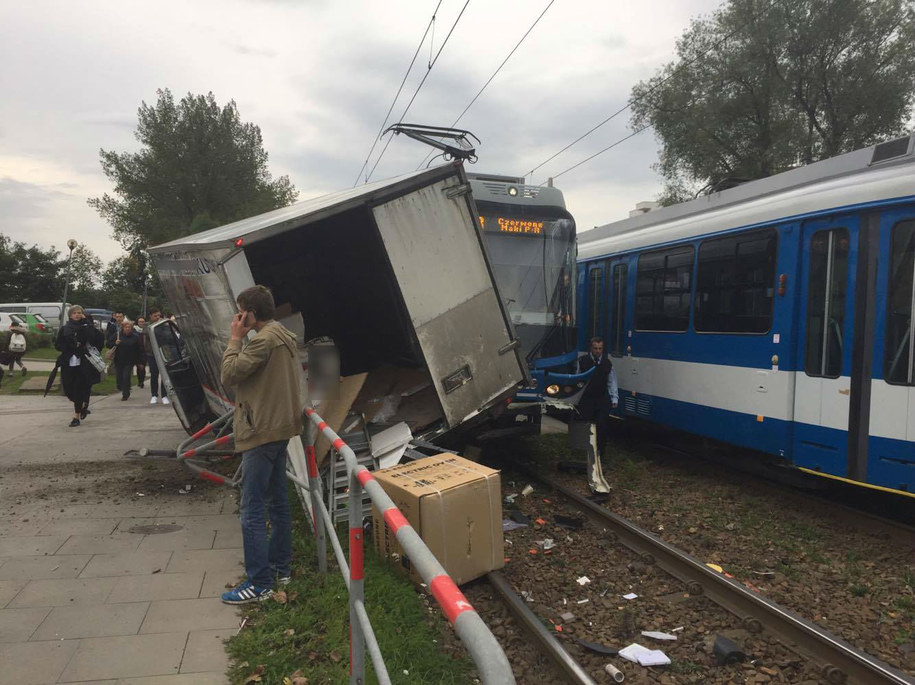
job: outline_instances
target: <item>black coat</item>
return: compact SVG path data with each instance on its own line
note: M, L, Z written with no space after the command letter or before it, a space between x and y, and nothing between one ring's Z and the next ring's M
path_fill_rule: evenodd
M114 359L116 366L131 366L139 364L145 364L145 353L141 336L134 331L129 336L122 332L118 342L114 344L115 352Z
M86 318L79 321L70 320L59 330L54 347L61 352L58 358L57 363L61 370L61 379L65 393L72 401L76 402L88 395L87 389L102 379L100 374L86 357L86 346L91 345L101 349L104 342L104 336L93 324L91 319ZM79 366L71 366L70 361L74 355L80 360Z

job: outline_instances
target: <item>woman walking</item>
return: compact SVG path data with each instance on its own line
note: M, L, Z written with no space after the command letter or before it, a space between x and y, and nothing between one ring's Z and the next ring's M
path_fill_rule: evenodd
M91 317L85 316L82 306L74 305L68 311L69 321L59 330L54 347L61 352L57 361L65 394L74 406L74 416L69 425L71 427L79 426L81 419L85 419L90 412L88 408L91 390L91 386L101 380L100 374L87 358L87 346L101 347L104 342L104 335L93 325Z
M22 376L26 376L27 370L22 361L27 348L27 344L26 333L29 331L22 324L14 323L10 326L9 351L11 354L11 359L9 363L9 372L12 374L17 363L20 367Z
M114 361L117 375L118 387L122 393L122 401L126 401L130 396L131 384L134 367L139 364L141 359L145 362L145 353L141 338L134 330L133 323L125 319L121 325L121 332L115 343Z

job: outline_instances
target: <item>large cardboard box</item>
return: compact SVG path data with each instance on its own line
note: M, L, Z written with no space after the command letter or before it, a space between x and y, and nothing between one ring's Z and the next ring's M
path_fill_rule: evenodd
M455 582L461 584L504 566L504 540L502 534L501 488L499 472L450 453L445 453L374 472L375 477ZM418 583L420 579L376 508L373 527L376 550L383 556L398 555L402 564Z

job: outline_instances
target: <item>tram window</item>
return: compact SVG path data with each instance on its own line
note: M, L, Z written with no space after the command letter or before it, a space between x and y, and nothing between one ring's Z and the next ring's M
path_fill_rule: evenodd
M629 267L625 264L615 264L612 271L612 279L613 297L611 303L610 320L611 324L610 337L610 353L615 356L622 356L625 344L624 328L626 293L626 285Z
M699 246L694 328L700 332L764 334L770 330L772 318L777 240L775 229L764 229L705 241Z
M810 376L837 378L842 372L843 337L848 269L849 235L846 229L840 228L815 232L811 240L809 257L810 263L810 275L807 308L807 331L805 372Z
M647 331L684 332L688 329L694 250L692 245L644 253L639 257L636 286L635 324L636 330Z
M886 343L884 365L884 378L888 383L908 385L915 385L911 340L913 333L913 277L915 273L915 221L907 220L896 224L892 230L886 325Z
M590 269L590 288L589 299L590 303L589 322L590 337L602 336L601 325L601 313L603 306L603 293L602 280L603 268L598 267Z

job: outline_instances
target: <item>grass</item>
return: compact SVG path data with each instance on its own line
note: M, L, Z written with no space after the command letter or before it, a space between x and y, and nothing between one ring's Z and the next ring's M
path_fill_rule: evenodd
M24 360L32 359L47 360L54 361L61 353L52 347L41 347L39 348L29 348L25 354Z
M272 600L247 607L247 626L226 645L233 662L228 674L232 683L246 683L251 674L258 673L263 683L281 683L298 670L313 683L344 683L348 681L348 604L345 584L334 562L329 561L329 574L319 574L316 569L315 548L307 519L297 500L293 502L294 520L294 551L297 562L284 604ZM453 654L442 648L443 638L450 629L437 608L430 609L426 601L400 571L377 556L368 540L365 554L366 606L390 676L393 683L466 683L471 681L472 663L460 647ZM366 682L375 683L377 679L366 654Z
M0 387L0 395L14 395L19 393L19 390L23 382L32 378L41 378L46 383L49 373L45 372L39 373L28 373L26 377L21 377L18 367L13 374L6 373L3 380L2 387ZM92 387L92 396L103 396L112 394L118 392L116 386L116 379L114 374L107 374L105 378L99 383ZM131 393L135 393L138 389L135 385ZM60 383L60 376L58 372L57 382Z

